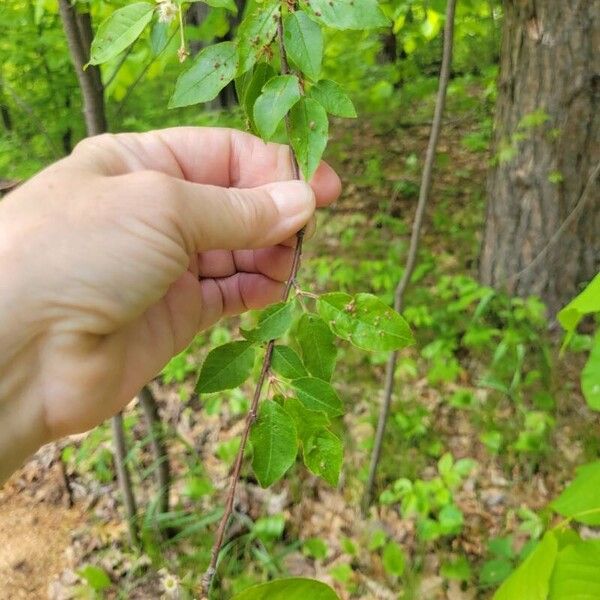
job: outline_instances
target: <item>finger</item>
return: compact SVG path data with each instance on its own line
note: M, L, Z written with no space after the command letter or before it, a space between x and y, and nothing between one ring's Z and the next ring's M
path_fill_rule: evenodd
M250 188L293 178L289 148L283 145L264 142L255 136L231 129L213 128L179 127L143 133L109 134L88 138L78 145L73 154L73 158L93 171L109 175L122 175L143 170L155 170L180 179L224 187ZM328 164L322 162L311 181L318 206L324 206L334 201L340 194L341 184L338 176Z
M201 278L218 278L229 277L237 272L256 273L261 274L278 281L285 281L289 275L293 259L293 249L285 246L280 245L256 250L239 250L234 252L218 250L206 252L198 255L198 273Z
M130 201L120 207L125 221L127 213L173 240L177 240L188 254L216 249L231 250L249 248L261 248L276 245L292 236L310 220L315 208L315 199L313 191L306 183L299 181L278 182L250 189L225 188L196 184L180 180L151 171L127 175L119 179L119 183L114 185L129 196ZM116 192L115 196L120 198L122 194Z

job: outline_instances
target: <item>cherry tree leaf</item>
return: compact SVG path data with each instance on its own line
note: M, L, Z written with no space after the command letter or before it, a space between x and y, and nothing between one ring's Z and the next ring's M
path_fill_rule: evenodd
M581 385L583 394L588 405L592 410L600 411L600 329L595 335L588 360L581 373Z
M328 120L326 111L318 102L311 98L303 97L293 106L290 112L290 142L295 152L303 174L306 180L309 181L317 168L328 141Z
M213 100L226 85L232 81L235 76L238 61L236 45L232 42L223 42L208 47L201 51L196 58L192 67L180 75L176 83L175 90L169 104L169 108L182 107Z
M551 508L564 517L571 518L581 523L596 526L600 525L600 496L597 491L600 487L600 461L596 461L577 468L575 479L570 483L557 499L551 503Z
M268 400L261 404L257 419L250 432L250 439L253 449L253 456L252 467L261 486L268 487L281 478L284 474L294 463L296 458L298 445L296 427L293 419L276 401Z
M153 55L158 56L166 47L169 40L168 32L170 24L158 21L152 26L150 37L150 45Z
M354 29L361 30L382 27L391 26L391 23L382 11L377 0L310 0L310 3L306 2L310 7L314 14L321 22L330 27L336 29Z
M306 446L310 439L315 433L328 427L330 423L329 418L325 412L321 411L310 410L305 407L303 403L296 398L287 398L284 403L284 408L288 414L292 417L296 425L298 437L303 446Z
M574 544L570 544L559 551L550 583L550 599L555 600L595 600L600 598L600 540L586 540Z
M99 26L91 46L90 57L90 65L96 65L106 62L118 55L136 40L151 20L155 4L147 2L139 2L137 3L129 4L115 11L105 20Z
M327 585L318 581L301 578L288 578L277 580L251 587L234 596L231 600L340 600L335 592Z
M255 102L260 95L265 84L272 78L276 76L276 73L272 66L267 63L260 62L253 69L248 71L236 80L236 87L240 104L250 122L252 130L258 133L254 121L254 116L253 112Z
M314 376L327 381L331 380L337 357L337 349L335 345L335 338L328 326L319 316L312 314L303 314L295 329L294 336L300 347L304 364L310 373Z
M342 402L333 387L327 381L312 377L306 377L291 381L291 386L295 389L298 399L308 410L321 411L330 417L335 417L343 414L344 410Z
M291 108L300 100L301 96L300 86L298 78L294 75L282 75L271 78L263 88L260 96L256 100L253 111L255 125L259 133L263 139L268 140L273 136L279 124Z
M271 306L261 311L256 328L249 330L240 330L243 336L248 340L259 343L279 338L288 330L292 323L294 308L294 302L281 302Z
M321 296L317 303L318 312L338 336L349 341L354 345L362 349L373 351L388 351L401 349L415 342L410 328L403 317L372 294L360 293L353 297L348 294L337 292Z
M250 0L247 4L244 18L238 29L237 36L240 60L238 74L244 73L254 65L265 53L266 47L270 45L277 31L277 19L281 9L281 0Z
M320 430L311 437L304 447L303 451L304 461L308 469L313 473L321 477L331 485L336 486L338 482L343 462L343 445L339 438L331 432L327 430Z
M201 1L214 8L224 8L234 13L238 12L237 6L234 0L188 0L186 1L193 2Z
M235 341L215 348L210 352L203 363L196 388L197 393L211 393L234 388L242 384L249 376L253 367L255 358L255 349L252 342L246 341Z
M272 359L272 367L274 371L283 377L290 379L295 379L307 376L308 373L299 356L290 346L278 345L274 347Z
M311 79L317 81L320 75L323 52L323 39L321 28L305 12L297 11L288 15L284 21L284 42L287 55L304 74Z
M345 93L339 84L331 80L322 80L313 85L310 91L310 96L322 105L328 113L337 116L349 118L354 118L358 115L351 100Z

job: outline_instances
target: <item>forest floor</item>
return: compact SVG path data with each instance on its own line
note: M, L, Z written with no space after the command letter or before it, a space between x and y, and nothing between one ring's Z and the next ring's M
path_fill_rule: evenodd
M440 575L441 563L463 555L476 567L489 557L487 542L491 537L513 535L517 549L528 538L519 509L539 511L555 496L585 458L587 438L596 423L583 407L576 385L579 356L561 361L559 379L572 384L558 393L551 447L533 460L512 456L510 461L487 451L480 439L479 423L472 413L454 408L444 400L453 389L470 389L482 405L488 393L476 385L478 365L466 364L459 381L441 388L429 385L424 374L411 379L409 395L426 409L425 426L455 458L472 457L478 464L453 497L464 516L464 528L457 537L428 544L417 541L414 521L402 518L396 506L375 505L366 519L358 509L362 485L355 469L369 460L365 445L373 434L372 407L379 401L384 365L355 362L343 368L339 387L350 408L343 424L347 432L346 470L338 490L298 469L284 482L264 491L247 477L240 486L236 508L239 529L243 532L243 518L283 514L285 518L284 549L272 560L285 572L321 578L335 587L341 598L451 600L473 600L492 596L474 574L463 583ZM43 598L58 600L85 596L77 571L90 562L104 568L115 585L104 597L160 598L162 577L148 566L150 559L128 551L116 484L109 478L98 478L98 462L111 460L109 437L105 431L93 452L94 468L69 467L75 506L69 510L54 447L44 448L0 490L0 599ZM322 218L321 232L308 247L309 261L326 255L344 259L348 249L340 246L341 231L353 228L358 252L370 252L360 242L372 234L381 211L404 220L405 236L409 234L419 170L429 132L427 123L390 129L390 119L365 119L336 128L329 155L345 183L344 197ZM180 401L190 396L194 378L192 372L182 384L153 383L163 419L171 428L170 457L175 479L170 502L207 517L205 527L213 528L224 493L235 437L242 431L241 414L225 403L209 410L205 404ZM448 118L439 147L438 166L422 244L441 262L441 272L473 274L483 219L484 179L488 161L487 153L470 151L462 141L477 134L480 126L475 115ZM384 572L380 553L366 549L370 534L379 529L405 549L409 567L400 584ZM384 480L406 472L406 463L415 460L414 471L427 480L433 468L416 457L417 449L391 441L386 448L397 455L386 456ZM215 489L191 502L185 480L191 452L201 463L202 474ZM194 551L185 539L179 545L162 547L162 563L175 573L180 555ZM328 557L318 561L303 554L297 541L315 537L325 541ZM248 580L261 569L255 562L240 568L240 577ZM141 507L152 498L146 483L139 488ZM137 441L144 437L143 426L134 423L131 434ZM509 407L495 416L509 421L514 417ZM142 455L139 471L151 465L151 458ZM134 421L132 406L126 416ZM74 442L80 447L85 437Z

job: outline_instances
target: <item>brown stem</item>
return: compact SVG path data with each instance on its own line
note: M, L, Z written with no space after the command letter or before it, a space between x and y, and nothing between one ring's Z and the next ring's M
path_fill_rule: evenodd
M112 437L115 454L115 463L119 485L123 498L122 498L127 518L130 541L132 546L137 546L139 539L137 524L136 520L137 516L137 509L129 471L126 465L126 444L123 423L122 414L119 413L111 418Z
M230 480L230 485L226 499L224 513L219 524L211 553L211 561L202 579L201 586L201 597L207 598L216 572L218 557L223 544L224 538L233 510L236 489L240 476L245 448L251 427L257 417L258 407L265 381L270 370L275 340L270 340L267 345L261 371L255 389L250 409L246 417L239 448ZM290 273L282 297L282 301L287 301L291 290L295 283L301 260L305 229L303 228L296 234L297 241ZM283 42L283 26L280 14L277 23L277 37L280 51L281 67L281 74L290 74L290 70ZM300 171L298 162L294 150L290 149L291 166L294 179L300 179ZM289 123L286 117L286 124L289 134Z
M142 408L144 415L156 466L156 482L159 498L158 506L161 513L165 513L169 511L170 482L171 482L168 454L164 438L164 428L158 412L158 406L153 394L148 386L144 386L138 395L138 400Z
M409 249L403 275L396 288L394 300L394 309L399 312L403 310L404 296L414 270L416 263L422 225L426 207L428 202L432 184L432 177L436 150L440 134L452 61L452 57L456 0L449 0L447 5L442 62L434 116L422 176L419 198L413 224ZM362 505L365 514L371 502L376 474L381 454L382 445L393 393L394 381L394 374L398 357L398 350L390 354L386 368L384 396L375 437L368 478L364 493Z
M90 66L83 70L89 59L91 43L93 35L89 13L80 14L74 6L67 0L59 0L59 9L70 52L71 60L74 66L83 98L84 114L87 132L88 136L97 135L107 130L107 125L104 107L104 96L99 67L95 66Z

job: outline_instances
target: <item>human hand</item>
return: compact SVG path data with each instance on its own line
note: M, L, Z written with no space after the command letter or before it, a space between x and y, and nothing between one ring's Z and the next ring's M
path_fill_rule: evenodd
M53 438L92 427L122 408L175 354L187 346L198 331L224 317L278 301L291 267L295 233L311 219L315 206L331 203L339 194L341 184L332 169L323 163L310 184L288 180L292 177L289 152L285 146L266 144L253 136L226 129L177 128L142 134L105 135L83 141L71 156L43 171L0 203L0 364L0 416L4 402L14 434L36 428L36 445Z

